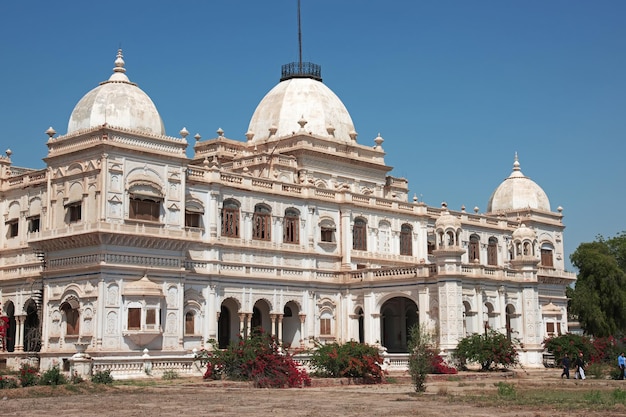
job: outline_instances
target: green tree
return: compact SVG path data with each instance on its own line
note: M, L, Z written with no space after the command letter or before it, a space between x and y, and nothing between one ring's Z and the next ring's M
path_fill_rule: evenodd
M416 392L423 392L426 390L425 381L428 373L432 372L432 368L433 359L436 355L434 348L434 336L416 324L410 330L408 347L410 352L409 361L409 371Z
M502 366L506 368L514 366L518 363L518 356L517 351L512 341L508 339L506 335L491 329L483 334L473 334L460 340L455 351L454 356L457 360L461 368L465 366L467 362L479 363L482 370L488 370L495 366Z
M570 257L572 263L578 270L577 281L573 289L569 288L567 294L570 299L569 309L572 314L577 316L581 326L587 334L600 337L625 333L626 327L626 233L623 232L615 237L607 239L600 236L592 243L582 243Z

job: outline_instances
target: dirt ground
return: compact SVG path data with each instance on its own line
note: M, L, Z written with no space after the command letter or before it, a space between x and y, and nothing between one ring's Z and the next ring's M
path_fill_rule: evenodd
M114 416L119 417L142 416L271 416L275 417L370 416L471 417L562 417L583 416L587 417L626 416L626 407L617 404L610 410L553 410L531 405L482 404L478 401L465 401L461 399L487 392L497 393L496 384L501 381L514 384L520 396L527 389L568 390L580 392L626 389L626 381L562 380L558 378L558 370L518 371L514 374L460 375L452 379L428 380L426 394L416 394L408 378L400 376L395 378L395 382L381 385L347 385L317 386L301 389L256 389L246 383L224 382L206 382L198 378L169 381L154 380L155 384L147 386L141 384L105 386L92 386L35 387L0 391L0 403L2 416L60 415L65 416Z

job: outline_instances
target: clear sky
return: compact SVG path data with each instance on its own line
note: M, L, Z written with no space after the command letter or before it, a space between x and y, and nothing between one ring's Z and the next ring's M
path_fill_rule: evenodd
M324 83L338 95L352 116L361 144L371 144L380 131L388 165L395 167L391 174L409 179L410 194L435 207L445 200L451 209L485 210L491 193L511 172L515 151L519 154L522 172L540 185L548 195L553 211L563 206L566 259L580 243L592 241L599 234L609 238L626 229L626 1L620 0L435 0L302 0L303 59L321 64ZM175 137L183 126L205 138L212 138L220 127L230 139L244 140L251 116L262 97L279 81L281 65L298 59L297 0L230 0L226 1L158 0L58 1L26 0L2 2L0 19L0 150L11 148L14 166L44 168L48 126L65 135L69 117L78 99L111 75L117 48L123 47L128 77L150 96L159 110L168 134Z

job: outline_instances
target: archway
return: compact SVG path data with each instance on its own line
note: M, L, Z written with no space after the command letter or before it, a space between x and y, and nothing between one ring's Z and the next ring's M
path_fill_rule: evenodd
M260 328L264 333L272 334L272 329L270 315L270 308L268 304L265 300L258 300L255 304L253 308L253 312L250 323L250 328L247 334L251 335L253 331L258 331Z
M24 351L29 352L36 352L40 351L41 345L41 333L40 322L37 305L33 299L29 299L26 304L26 316L24 324Z
M300 345L301 336L300 331L300 319L299 314L300 312L299 307L295 302L291 301L285 305L283 312L283 320L282 324L283 328L282 340L284 348L297 347Z
M364 343L365 341L364 328L364 313L363 311L360 307L357 312L358 320L358 335L359 343Z
M408 336L412 327L419 324L419 315L416 303L411 299L404 297L394 297L383 304L381 310L381 341L389 353L404 353L408 352Z
M231 342L236 340L239 334L239 318L237 314L238 310L238 305L235 300L229 298L223 301L221 307L218 323L218 346L222 349L226 348Z
M5 313L8 318L8 329L6 333L5 340L5 350L9 352L13 352L15 347L16 324L15 315L15 306L10 300L5 306Z

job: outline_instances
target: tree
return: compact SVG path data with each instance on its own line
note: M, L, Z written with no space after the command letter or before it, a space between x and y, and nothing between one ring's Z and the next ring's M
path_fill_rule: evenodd
M409 342L409 370L414 386L416 392L423 392L426 390L425 381L428 373L432 372L432 366L433 358L436 354L433 348L434 340L433 336L421 327L416 325L410 329Z
M573 289L569 288L567 294L570 299L569 309L572 314L577 316L581 326L587 334L599 337L622 334L626 331L626 233L622 233L608 240L600 236L592 243L582 243L570 257L572 264L579 270L576 284Z
M491 369L493 365L506 367L515 366L518 362L518 356L517 351L512 341L508 339L506 335L491 329L482 334L472 334L460 340L455 351L454 356L458 361L461 367L465 366L467 362L479 363L484 371Z

